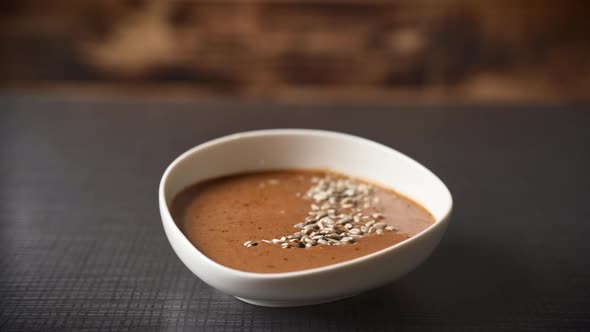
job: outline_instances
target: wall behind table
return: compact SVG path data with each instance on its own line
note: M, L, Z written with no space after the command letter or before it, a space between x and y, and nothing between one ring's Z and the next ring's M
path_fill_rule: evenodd
M423 101L532 102L575 101L590 99L590 21L586 18L590 10L590 1L424 1L368 1L358 0L252 1L238 0L210 1L134 1L106 0L68 1L4 0L0 5L0 87L6 91L32 91L65 93L132 94L178 98L224 98L303 101Z

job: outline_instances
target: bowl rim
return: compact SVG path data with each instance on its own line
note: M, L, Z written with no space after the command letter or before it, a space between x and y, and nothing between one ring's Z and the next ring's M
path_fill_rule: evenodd
M161 217L164 226L171 223L172 230L180 234L183 243L191 248L191 256L195 254L201 257L209 264L222 271L232 274L237 277L264 279L286 279L313 275L349 267L365 260L370 260L409 245L419 240L449 219L453 209L453 198L447 186L437 175L421 164L403 153L381 143L362 137L340 132L314 129L283 128L265 129L240 132L223 136L204 142L193 147L178 156L168 165L161 178L158 192L160 213L166 215ZM333 264L302 270L288 272L264 273L243 271L223 265L213 260L196 248L186 237L178 227L171 215L169 207L166 201L165 188L169 178L177 166L191 155L219 144L250 137L276 136L278 135L295 135L306 136L310 135L351 139L370 145L385 152L397 154L405 161L419 168L432 176L434 181L438 182L448 197L449 204L445 213L441 218L436 218L434 223L414 236L392 246L356 258Z

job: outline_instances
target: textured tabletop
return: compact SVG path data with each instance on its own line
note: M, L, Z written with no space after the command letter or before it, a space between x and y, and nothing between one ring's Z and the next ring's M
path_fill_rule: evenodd
M238 331L279 330L323 331L408 330L552 330L573 331L590 329L590 109L585 106L518 107L422 106L304 106L116 100L107 101L3 96L0 100L0 330L112 330L197 329ZM274 309L247 305L204 284L178 260L165 238L157 208L157 184L167 164L186 149L215 137L239 131L280 127L322 128L364 136L402 151L430 168L449 186L456 204L449 229L434 254L420 267L395 283L352 298L318 306Z

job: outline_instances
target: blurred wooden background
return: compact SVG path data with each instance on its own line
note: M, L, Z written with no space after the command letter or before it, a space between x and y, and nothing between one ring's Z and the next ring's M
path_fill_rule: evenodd
M242 0L195 1L99 0L78 1L4 0L0 3L0 90L18 92L114 95L136 95L161 98L219 98L298 101L421 102L557 102L586 101L590 99L590 1L524 1L494 0L476 1L446 0L435 1L317 0L250 1Z

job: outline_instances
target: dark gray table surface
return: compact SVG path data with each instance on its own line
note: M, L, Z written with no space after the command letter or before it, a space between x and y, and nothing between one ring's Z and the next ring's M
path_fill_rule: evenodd
M224 103L154 102L135 100L92 100L40 97L0 97L0 330L143 330L164 329L345 331L386 330L557 330L590 330L590 109L583 105L503 107L436 106L298 106ZM209 139L239 131L277 127L323 128L360 135L392 146L426 165L447 183L455 199L455 209L451 224L438 249L424 264L397 282L352 298L318 306L274 309L247 305L206 285L185 268L172 251L164 235L157 207L157 185L168 162L187 149Z

